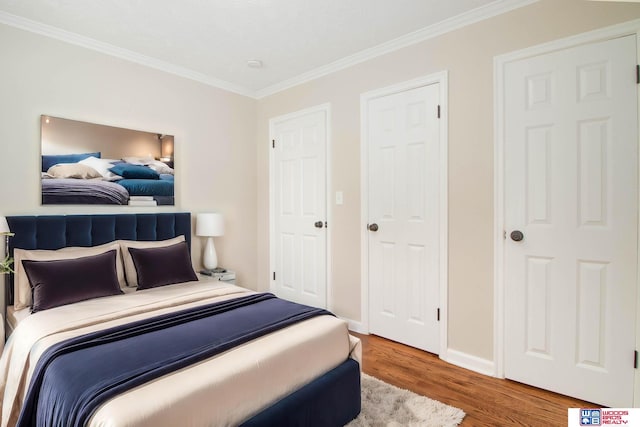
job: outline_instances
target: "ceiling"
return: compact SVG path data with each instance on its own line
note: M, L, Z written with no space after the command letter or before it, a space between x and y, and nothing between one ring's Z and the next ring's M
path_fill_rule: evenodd
M531 3L536 0L173 0L0 0L0 22L5 23L84 46L250 96L259 97L380 54L455 28ZM246 61L254 59L262 61L262 68L249 68Z

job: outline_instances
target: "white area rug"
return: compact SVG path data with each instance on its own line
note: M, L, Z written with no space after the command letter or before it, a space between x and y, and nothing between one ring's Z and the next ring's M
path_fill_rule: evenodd
M348 427L447 427L457 426L463 420L465 413L459 409L394 386L363 373L362 374L362 412L355 420L348 424Z

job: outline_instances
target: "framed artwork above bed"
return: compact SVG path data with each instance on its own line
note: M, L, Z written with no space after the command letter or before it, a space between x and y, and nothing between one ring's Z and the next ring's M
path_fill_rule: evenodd
M134 130L42 115L41 120L41 196L43 205L76 204L120 205L127 206L148 206L175 205L175 181L174 136L161 133Z

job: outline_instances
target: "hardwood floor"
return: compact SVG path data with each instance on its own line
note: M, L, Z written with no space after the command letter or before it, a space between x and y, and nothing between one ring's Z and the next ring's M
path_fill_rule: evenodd
M490 377L446 363L435 355L372 335L353 334L362 340L363 348L363 371L386 382L459 408L465 411L466 416L461 425L465 427L478 426L567 426L567 409L571 407L600 407L593 404L512 381Z

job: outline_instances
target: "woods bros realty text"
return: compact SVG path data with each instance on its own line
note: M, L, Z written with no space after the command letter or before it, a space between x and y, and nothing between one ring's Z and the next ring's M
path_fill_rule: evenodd
M581 426L614 426L619 425L636 426L640 426L640 408L570 408L568 412L568 427Z

